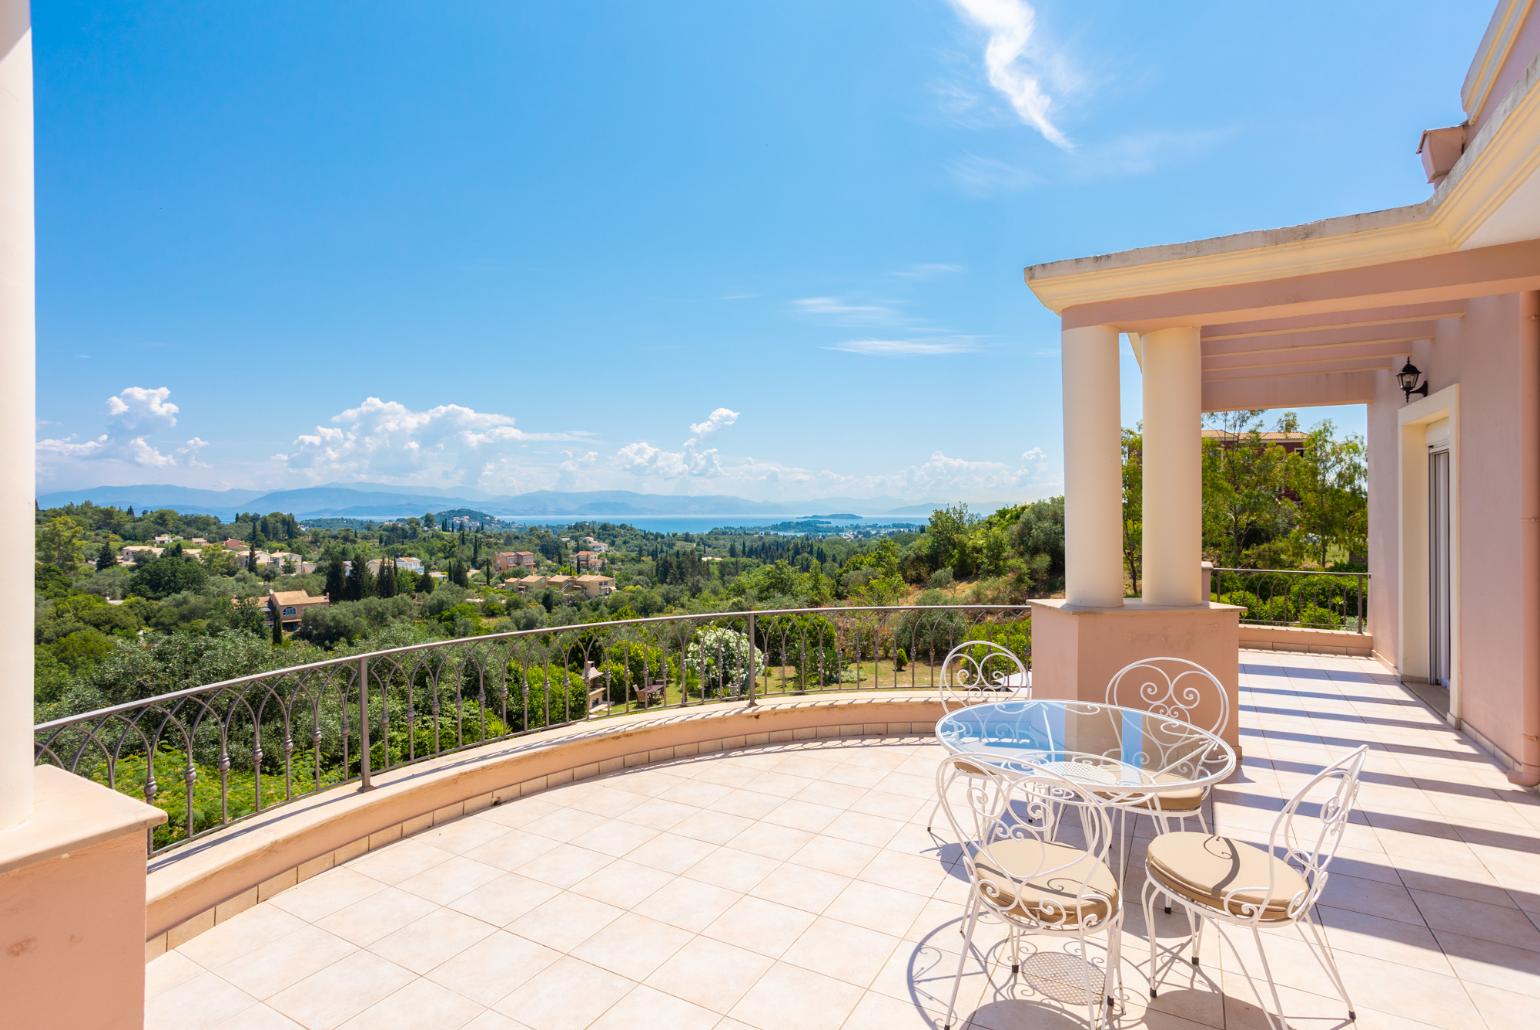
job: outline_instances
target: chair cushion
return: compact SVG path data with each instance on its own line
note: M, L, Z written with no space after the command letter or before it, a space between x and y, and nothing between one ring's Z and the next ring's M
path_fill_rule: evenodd
M1172 832L1158 835L1148 847L1147 872L1160 885L1190 901L1247 919L1258 905L1262 908L1262 920L1267 922L1288 920L1290 901L1309 888L1308 882L1298 870L1257 846L1224 837L1195 832Z
M1116 912L1120 901L1117 879L1107 865L1084 850L1063 844L1047 843L1029 837L997 841L977 851L974 861L977 890L994 908L1009 916L1039 924L1072 928L1084 921L1089 925L1102 922Z
M1185 787L1178 790L1143 797L1137 801L1120 806L1131 810L1175 812L1189 812L1199 810L1207 793L1207 787ZM1095 787L1090 790L1095 796L1116 804L1120 789L1105 787ZM1185 782L1186 777L1168 773L1158 773L1153 777L1157 783L1168 783ZM1123 793L1136 793L1138 788L1120 788Z

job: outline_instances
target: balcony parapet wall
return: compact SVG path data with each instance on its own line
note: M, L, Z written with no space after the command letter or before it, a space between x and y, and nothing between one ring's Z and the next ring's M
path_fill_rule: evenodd
M371 790L361 791L354 785L339 787L245 820L151 862L146 903L147 961L246 909L329 868L406 836L473 812L569 783L644 765L734 749L839 737L931 735L942 712L933 691L862 692L764 700L757 704L730 703L625 716L600 723L579 723L454 753L377 774Z

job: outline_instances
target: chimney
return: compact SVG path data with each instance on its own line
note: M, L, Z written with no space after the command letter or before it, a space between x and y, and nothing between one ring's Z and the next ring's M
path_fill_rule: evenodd
M1424 130L1418 148L1428 181L1436 189L1445 179L1464 151L1467 135L1468 125L1464 123L1459 125L1436 129Z

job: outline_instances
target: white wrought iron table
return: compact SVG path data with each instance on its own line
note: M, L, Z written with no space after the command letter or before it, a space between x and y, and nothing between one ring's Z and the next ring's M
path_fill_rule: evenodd
M950 752L967 755L982 763L1029 776L1033 767L1047 768L1096 792L1114 805L1138 804L1153 797L1207 787L1228 777L1236 766L1236 751L1217 734L1166 714L1093 702L1033 698L972 705L946 714L937 724L937 738Z

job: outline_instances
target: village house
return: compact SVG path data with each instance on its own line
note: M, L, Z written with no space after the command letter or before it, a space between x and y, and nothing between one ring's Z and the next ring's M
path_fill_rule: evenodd
M270 591L266 605L266 617L270 625L275 616L280 619L283 629L292 632L300 627L305 609L330 605L329 598L325 596L313 596L303 589L291 591Z
M522 569L534 569L536 565L536 554L531 551L515 551L513 552L500 552L495 555L493 561L494 571L504 572Z
M585 549L577 552L575 558L576 567L579 573L588 572L596 572L603 567L604 560L600 554L594 551Z
M126 545L120 549L117 560L119 565L134 565L161 556L164 548L148 545Z

